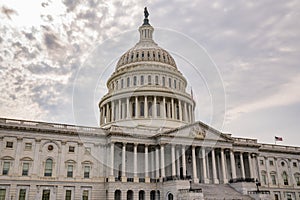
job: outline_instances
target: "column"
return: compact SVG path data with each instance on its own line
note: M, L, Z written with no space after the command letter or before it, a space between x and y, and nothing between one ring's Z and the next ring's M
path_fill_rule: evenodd
M191 116L189 116L191 124L193 122L192 111L192 105L189 105L189 114Z
M264 157L264 161L266 166L266 171L267 175L266 173L267 178L266 176L267 180L267 185L269 186L271 182L270 172L269 167L269 161L267 157Z
M178 105L179 103L178 107L179 105L179 120L182 121L183 120L182 115L182 107L181 100L178 100Z
M172 177L174 178L176 175L176 167L175 152L175 146L176 145L172 144L171 149L171 156L172 170Z
M187 110L187 102L184 102L184 121L188 122L189 120L188 121Z
M100 107L100 125L104 124L103 123L103 109L104 108Z
M165 145L161 144L161 177L162 179L165 178L165 167L164 152L164 146Z
M128 98L130 97L126 98L126 118L129 119L131 118L130 109L130 98Z
M172 114L172 119L175 119L175 113L174 104L174 100L175 99L171 98L171 102L172 112L171 110Z
M134 173L134 182L138 182L139 180L137 176L137 144L134 144L134 148L133 153L134 154L133 161L133 165L134 171L133 169Z
M145 182L147 183L148 182L149 184L150 180L149 175L148 160L148 146L149 145L145 144Z
M252 162L251 155L252 154L248 153L248 158L249 166L250 178L253 178L253 171Z
M176 176L179 177L180 175L180 156L179 149L175 149L176 151L176 157L177 171Z
M165 120L166 116L166 101L164 96L163 99L163 105L162 116Z
M183 175L184 180L186 177L186 160L185 151L185 147L186 146L182 145L182 161Z
M41 140L40 139L36 139L35 142L34 158L33 163L33 167L32 174L33 172L33 177L35 177L39 176L39 168L40 170L39 163L40 165L39 161L40 162L39 158L40 148L40 144Z
M156 147L156 152L155 150L156 157L155 155L156 159L156 163L155 161L156 167L156 179L159 179L160 175L159 177L159 149L160 148Z
M154 96L153 109L154 107L153 113L153 117L156 118L157 116L157 100L156 96Z
M113 182L115 181L114 176L114 144L113 141L110 145L110 171L109 178L109 182Z
M105 115L106 109L105 104L102 108L102 113L103 111L102 115L103 113L102 118L102 124L105 123L106 123L107 119L106 121L106 116Z
M193 173L193 179L194 183L198 183L199 181L199 180L197 176L197 168L196 161L195 150L195 146L192 146L192 159Z
M215 152L213 148L211 152L212 158L212 166L213 170L212 168L213 172L213 183L218 184L219 182L218 177L217 179L216 165Z
M127 182L126 173L126 143L123 143L122 150L122 174L121 181L123 182Z
M144 114L145 118L148 118L148 105L147 96L145 96L144 99Z
M235 159L233 150L230 150L230 155L231 167L232 179L236 179L236 172Z
M135 100L135 118L138 118L139 113L138 110L138 98L136 95Z
M224 184L227 183L228 183L227 176L226 167L225 169L226 162L224 154L224 149L221 149L220 153L221 151L221 165L223 182Z
M110 122L110 114L109 109L109 105L107 102L106 107L106 123Z
M203 173L203 182L205 183L209 183L209 180L207 178L206 161L206 151L204 147L202 147L201 151L202 149L202 159Z
M245 171L243 157L243 152L240 152L240 161L242 176L242 178L245 178Z
M122 119L122 104L121 99L119 99L118 106L119 107L118 110L118 120Z
M111 115L111 120L112 122L115 121L115 116L114 115L115 113L114 108L115 110L115 105L114 100L112 100L111 105L112 105L112 109L110 110L112 110Z
M13 173L14 176L18 176L19 174L19 170L18 170L20 166L19 161L20 163L21 148L23 139L18 137L17 139L17 143L16 147L15 156ZM22 167L22 164L21 165Z
M151 150L152 148L151 155L151 159L150 157L151 161L151 176L149 177L154 178L155 178L155 150L154 152L152 147Z

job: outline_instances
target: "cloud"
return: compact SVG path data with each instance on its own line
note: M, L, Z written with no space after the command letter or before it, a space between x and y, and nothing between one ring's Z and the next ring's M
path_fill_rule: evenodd
M5 15L7 18L11 20L12 19L11 16L13 15L17 15L18 14L14 9L8 8L4 6L3 6L1 10L1 13Z

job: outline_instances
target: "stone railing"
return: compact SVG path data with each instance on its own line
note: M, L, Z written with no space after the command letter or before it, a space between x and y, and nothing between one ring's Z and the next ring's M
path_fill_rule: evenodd
M234 178L236 179L230 179L229 182L230 183L247 182L253 182L254 184L255 180L254 178Z
M239 138L233 137L234 141L237 142L244 143L253 144L257 144L257 139L242 138Z
M253 191L248 191L248 194L268 194L269 196L270 192L271 191L265 190L257 190Z
M300 151L300 147L288 146L268 144L261 144L261 149L271 150L276 151L292 151L290 152L296 151Z

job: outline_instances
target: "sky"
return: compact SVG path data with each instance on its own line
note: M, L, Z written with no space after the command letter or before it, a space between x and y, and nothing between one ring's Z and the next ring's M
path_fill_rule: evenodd
M169 51L176 60L178 68L189 81L188 92L192 89L196 102L196 120L200 120L225 133L230 133L236 137L256 138L263 143L274 143L274 136L282 136L284 141L277 144L300 146L299 122L300 106L300 59L300 2L296 0L264 0L258 1L246 0L234 1L230 0L150 1L109 1L89 0L85 1L59 0L29 1L1 0L0 6L0 117L83 125L98 126L99 112L97 106L100 99L106 92L105 83L113 71L118 58L138 41L138 28L142 23L144 6L148 7L150 23L155 28L154 37L158 44Z

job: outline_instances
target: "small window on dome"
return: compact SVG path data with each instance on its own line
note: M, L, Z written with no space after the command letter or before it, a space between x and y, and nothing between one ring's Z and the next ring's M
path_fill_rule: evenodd
M144 78L143 74L140 78L140 84L143 85L144 85Z
M137 84L137 77L135 75L133 78L133 85L136 86Z
M162 77L162 86L165 86L165 77Z
M139 58L139 53L137 53L136 56L136 58Z
M171 78L169 78L169 86L171 89Z
M142 58L144 58L144 52L142 52Z
M134 55L132 53L131 57L131 61L133 61Z
M149 59L150 56L150 52L149 51L147 55Z
M148 85L151 85L151 75L149 75L148 78Z
M130 79L131 78L127 77L127 87L130 87Z
M174 80L174 87L176 90L177 87L176 80Z
M121 79L121 88L125 87L124 86L124 81L125 80Z
M155 76L155 84L158 85L158 76Z

